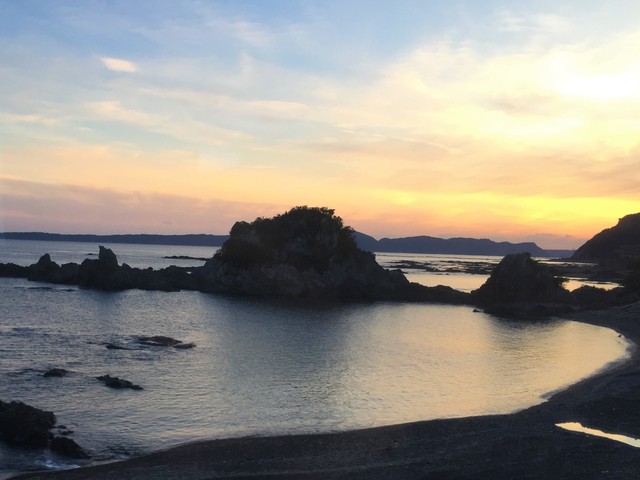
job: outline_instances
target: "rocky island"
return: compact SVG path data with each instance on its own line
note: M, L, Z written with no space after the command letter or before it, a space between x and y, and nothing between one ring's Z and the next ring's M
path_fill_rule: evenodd
M188 290L239 295L369 300L428 301L451 303L468 303L468 294L444 286L428 287L409 282L401 272L384 269L377 263L373 254L358 248L351 228L344 226L341 218L335 215L333 210L322 207L296 207L272 218L259 218L252 222L237 222L219 251L201 267L183 268L173 266L158 270L133 268L126 264L119 265L115 253L100 245L98 259L86 259L81 264L69 263L61 266L52 261L48 254L43 255L36 264L26 267L9 264L0 264L0 276L24 277L34 281L40 281L113 291L131 289L175 291Z

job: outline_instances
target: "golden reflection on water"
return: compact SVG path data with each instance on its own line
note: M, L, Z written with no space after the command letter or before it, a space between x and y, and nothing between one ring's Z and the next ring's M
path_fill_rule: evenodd
M612 360L621 360L627 343L611 330L599 329L596 336L592 326L562 321L522 322L502 319L456 307L439 306L435 309L412 305L389 305L384 308L372 308L366 316L366 322L349 322L343 341L349 354L348 362L341 371L342 380L328 398L335 403L336 415L363 424L379 424L423 419L511 412L542 401L547 393L565 387L593 373ZM356 348L360 343L367 351Z
M573 422L562 423L556 424L556 426L569 431L578 432L596 436L619 442L638 448L640 448L640 439L618 434L607 433L600 430L584 427L581 423Z

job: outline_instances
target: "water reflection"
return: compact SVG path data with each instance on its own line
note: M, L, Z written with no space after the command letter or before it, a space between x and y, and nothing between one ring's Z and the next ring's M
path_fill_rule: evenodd
M578 432L605 438L619 442L638 448L640 448L640 439L630 437L624 435L607 433L600 430L584 427L581 423L573 422L569 422L565 423L560 423L555 425L569 431Z
M257 434L326 431L439 418L510 412L538 403L545 392L565 386L624 356L626 343L610 330L562 321L531 324L509 322L460 306L389 303L305 305L208 295L195 292L153 292L133 291L110 293L81 290L70 292L17 290L28 283L20 279L2 279L0 286L6 314L0 318L0 349L0 376L31 369L35 372L9 377L11 382L0 382L0 398L16 399L56 412L61 423L75 427L74 439L91 450L107 455L111 447L122 446L128 451L157 448L193 439ZM197 344L192 351L153 348L142 351L106 350L104 341L133 342L137 335L166 335ZM94 379L106 373L143 385L144 392L110 391ZM72 372L62 380L44 379L38 372L51 367L64 367Z

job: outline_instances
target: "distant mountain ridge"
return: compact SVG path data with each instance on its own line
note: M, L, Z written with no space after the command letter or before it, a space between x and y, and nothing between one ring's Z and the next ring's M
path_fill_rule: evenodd
M353 232L358 246L364 251L398 253L454 254L463 255L482 255L503 256L509 254L527 252L534 256L546 256L559 257L572 255L573 251L566 250L544 250L532 242L515 243L505 242L496 242L488 239L458 238L445 239L427 236L376 239L360 232ZM58 241L98 243L117 243L163 245L219 247L228 239L230 235L192 234L172 235L150 234L129 234L107 235L81 234L62 234L39 232L8 232L0 234L0 238L18 240Z
M360 248L376 252L443 254L502 256L509 254L526 252L538 257L547 256L563 256L573 252L566 250L546 250L541 248L533 242L512 243L508 242L497 242L487 239L461 238L461 237L446 239L428 236L420 236L397 238L383 238L379 240L359 232L355 232L356 239Z
M191 234L173 235L149 234L127 234L107 235L85 234L63 234L39 232L8 232L6 233L0 233L0 238L15 240L58 241L95 243L93 242L159 245L202 246L221 246L230 235Z

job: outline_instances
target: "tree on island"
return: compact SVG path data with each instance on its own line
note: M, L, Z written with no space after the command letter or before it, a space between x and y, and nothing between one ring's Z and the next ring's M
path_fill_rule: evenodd
M260 217L250 223L243 221L236 222L230 232L230 237L215 255L216 260L244 268L260 264L264 265L287 264L299 270L313 269L324 272L332 262L341 263L359 251L353 235L354 229L344 226L342 219L335 215L335 210L325 207L297 206L286 212L270 218Z

